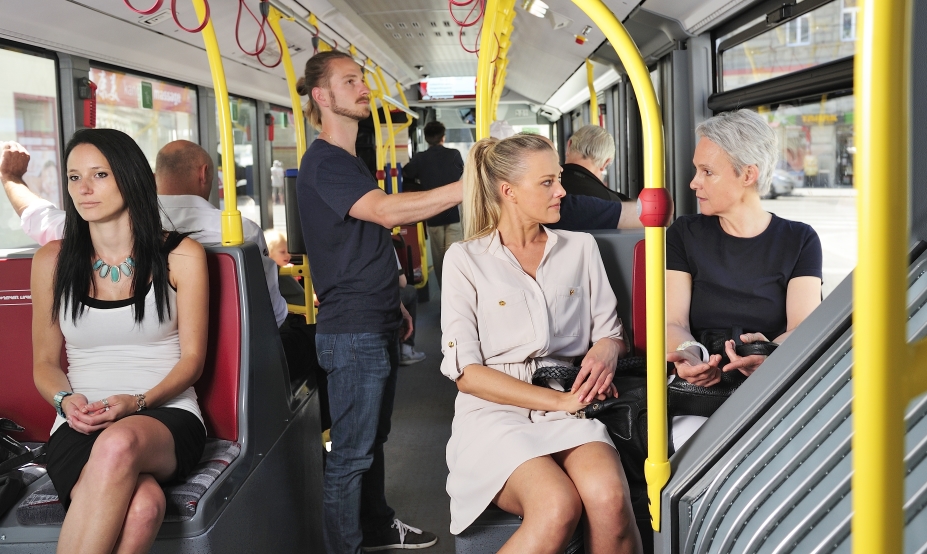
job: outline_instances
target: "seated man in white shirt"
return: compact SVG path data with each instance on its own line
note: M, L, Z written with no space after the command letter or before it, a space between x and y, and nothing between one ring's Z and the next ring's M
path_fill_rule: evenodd
M192 232L190 237L204 244L221 243L221 211L208 202L215 172L214 164L206 151L194 142L178 140L167 144L159 152L156 159L155 177L162 211L162 222L165 228ZM22 179L27 170L30 157L25 148L15 142L1 142L0 147L0 180L13 208L20 217L24 232L40 245L61 238L64 228L65 212L30 190ZM268 251L261 228L250 220L242 218L244 241L256 243L261 251L265 276L278 328L287 318L286 303L279 291L276 263L268 257Z

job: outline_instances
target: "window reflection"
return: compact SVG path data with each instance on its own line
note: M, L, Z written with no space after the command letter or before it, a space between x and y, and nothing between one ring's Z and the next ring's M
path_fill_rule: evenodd
M0 48L0 63L5 75L14 77L0 80L0 141L17 141L29 151L31 157L28 170L23 179L33 192L56 205L61 206L63 188L60 166L60 147L58 113L56 65L53 60L30 54ZM5 195L0 195L0 250L32 246L34 242L22 232L20 220Z
M170 83L147 77L142 77L113 70L91 67L89 79L97 85L97 127L121 130L131 136L142 149L150 165L154 169L157 152L169 142L180 139L198 142L197 99L195 89Z
M270 113L274 122L274 137L271 142L271 165L270 174L266 177L270 179L272 195L274 228L280 231L286 232L286 212L284 204L285 169L297 169L300 161L297 156L296 129L293 111L289 109L271 105Z
M721 56L722 74L722 88L726 91L752 84L853 55L855 47L857 12L857 0L839 0L825 5L785 23L743 43L722 52ZM718 44L744 30L741 28L718 39Z
M230 102L233 136L234 168L235 173L232 179L236 186L238 210L244 216L261 226L260 204L261 196L254 171L256 147L254 133L259 131L256 125L256 109L254 101L235 97L231 97ZM217 145L219 156L218 174L220 198L220 208L224 209L224 201L223 190L226 181L221 162L222 150L221 143Z

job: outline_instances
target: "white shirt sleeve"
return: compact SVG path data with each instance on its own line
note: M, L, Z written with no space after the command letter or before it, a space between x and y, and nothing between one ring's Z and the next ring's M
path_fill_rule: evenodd
M444 357L440 367L442 373L449 378L456 381L463 373L465 367L472 364L482 365L484 361L478 329L477 316L477 291L469 266L467 254L459 244L454 244L447 251L444 262L441 304L442 350Z
M44 245L53 240L59 240L63 236L65 220L65 212L54 206L51 202L44 200L39 200L31 203L23 212L21 218L21 223L23 231L40 245Z

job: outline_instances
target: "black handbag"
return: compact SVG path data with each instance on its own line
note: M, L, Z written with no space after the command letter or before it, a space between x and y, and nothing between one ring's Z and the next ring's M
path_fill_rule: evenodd
M23 474L19 469L27 464L40 462L44 460L45 445L31 449L6 435L7 432L22 432L26 430L10 419L0 418L0 518L19 500L26 485Z

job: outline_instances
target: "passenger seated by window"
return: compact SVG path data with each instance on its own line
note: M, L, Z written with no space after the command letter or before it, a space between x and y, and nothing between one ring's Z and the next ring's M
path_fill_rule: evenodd
M503 140L483 139L472 147L465 167L463 203L464 241L453 244L446 255L442 293L442 373L456 381L459 390L447 456L450 473L446 486L451 499L451 533L464 531L491 502L524 520L500 552L562 552L583 515L586 549L592 552L641 552L641 542L632 511L627 482L617 453L603 423L570 415L597 399L618 395L612 382L618 358L627 353L616 305L595 240L589 234L552 230L546 225L559 221L562 190L558 158L549 141L538 136L518 135ZM541 365L569 365L579 360L580 372L570 391L562 392L531 385L531 375Z
M264 231L264 236L268 250L268 257L274 261L278 267L287 267L290 263L291 257L288 251L288 244L286 235L282 232L274 229ZM278 282L281 293L288 304L305 306L305 292L303 287L293 276L278 274Z
M821 302L822 270L821 240L808 224L782 219L764 209L759 198L769 190L778 155L777 136L762 116L746 109L717 115L700 124L695 131L699 139L693 160L697 172L689 187L695 191L701 214L682 216L667 230L666 277L667 347L675 349L667 354L667 360L675 364L676 377L701 386L712 386L720 381L722 372L738 371L749 377L767 358L761 355L737 356L733 339L726 342L724 350L730 362L721 366L722 355L709 353L697 339L706 330L740 327L746 332L739 337L745 343L771 340L781 344ZM706 419L681 415L674 420L673 441L678 448Z
M204 248L184 235L162 229L155 182L143 152L129 136L117 130L89 129L77 131L66 148L68 191L73 202L67 205L64 238L39 248L32 264L34 379L39 392L58 412L48 445L47 471L67 512L60 534L58 552L148 552L165 514L166 500L160 485L182 478L194 468L203 452L206 432L193 386L201 374L205 358L208 323L208 275ZM59 362L64 342L69 367L66 375Z

